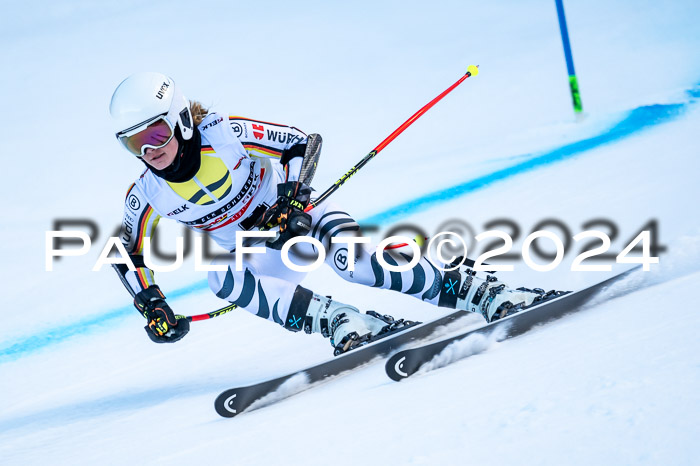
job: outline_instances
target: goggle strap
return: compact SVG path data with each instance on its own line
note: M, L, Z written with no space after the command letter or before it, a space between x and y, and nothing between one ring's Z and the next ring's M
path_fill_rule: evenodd
M154 122L160 118L164 118L168 114L163 112L163 114L157 115L122 131L116 133L116 137L119 138L124 137L128 137L141 131ZM140 131L136 131L136 130L143 127L144 128L139 130Z

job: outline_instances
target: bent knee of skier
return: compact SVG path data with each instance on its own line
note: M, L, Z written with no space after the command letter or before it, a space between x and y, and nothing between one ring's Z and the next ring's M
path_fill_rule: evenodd
M268 274L276 271L275 275L279 275L280 269L271 266L276 264L276 260L268 261L268 267L263 267L262 274L259 268L245 261L241 264L242 270L237 270L234 254L227 254L217 257L211 265L222 265L227 268L220 270L210 271L208 275L208 281L211 291L219 298L228 301L249 312L263 318L281 324L291 301L297 281L289 280Z

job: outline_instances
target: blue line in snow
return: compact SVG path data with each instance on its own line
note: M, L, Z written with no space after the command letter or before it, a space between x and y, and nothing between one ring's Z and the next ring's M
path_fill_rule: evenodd
M700 83L687 91L691 101L685 103L661 104L640 107L631 111L619 122L611 128L596 136L562 146L545 152L514 157L525 160L511 166L448 188L428 194L373 215L358 222L362 224L382 225L398 219L408 214L412 214L451 200L516 175L578 155L606 144L618 141L646 129L672 120L682 114L695 99L700 97ZM22 338L0 349L0 363L11 361L72 337L89 333L95 330L107 328L116 321L136 312L132 306L124 306L106 312L98 316L85 319L34 335ZM168 293L168 299L174 299L208 288L207 281L204 280Z
M526 160L510 166L456 185L424 195L368 217L360 223L372 225L379 225L386 224L404 217L486 187L494 183L531 170L566 159L619 140L645 129L671 120L680 115L688 106L684 103L676 104L660 104L640 107L629 112L625 118L601 134L556 148L546 152L533 154L528 154L516 157Z
M0 363L10 361L53 344L62 342L74 336L86 334L98 329L106 329L116 321L131 315L137 316L137 310L130 305L108 311L98 316L93 316L34 335L22 338L10 345L0 348ZM208 287L207 281L203 280L168 293L168 299L176 299L194 292L201 291Z

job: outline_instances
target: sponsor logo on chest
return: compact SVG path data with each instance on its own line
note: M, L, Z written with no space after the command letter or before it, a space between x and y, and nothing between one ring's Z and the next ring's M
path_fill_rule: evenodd
M189 206L185 204L183 204L183 205L172 211L167 214L168 216L172 216L177 215L186 211L187 210L189 210Z

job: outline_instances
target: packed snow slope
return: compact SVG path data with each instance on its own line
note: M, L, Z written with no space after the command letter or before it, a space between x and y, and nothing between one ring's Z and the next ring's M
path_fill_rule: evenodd
M2 4L0 40L4 180L0 279L4 296L0 342L0 462L4 464L246 464L697 464L700 393L700 320L694 304L700 278L700 197L697 129L700 125L700 5L696 2L567 2L565 6L586 117L573 117L554 3L549 1L459 2L246 2L88 2L74 1ZM124 193L143 166L115 143L107 108L112 91L123 78L136 71L157 70L172 76L188 96L223 112L287 124L324 135L324 152L313 186L325 189L415 111L460 77L469 64L480 64L480 75L467 81L411 127L332 197L365 225L376 225L375 241L396 224L417 224L431 236L446 225L482 232L495 220L506 219L519 228L513 250L518 253L525 237L542 220L557 219L574 235L605 219L614 257L649 221L656 221L661 263L607 291L585 310L510 341L464 342L465 349L479 354L397 384L387 379L380 362L273 405L230 419L219 419L212 406L219 391L297 369L330 357L330 346L321 336L289 333L242 310L192 326L191 334L175 345L153 345L143 332L143 319L131 308L129 296L111 270L90 272L102 246L119 224ZM445 312L397 293L353 286L321 269L306 278L303 285L358 307L424 321ZM57 260L53 272L45 271L45 235L57 219L93 219L100 231L88 256ZM203 313L225 305L209 292L190 258L181 271L157 276L176 313ZM606 274L569 271L582 245L573 243L563 263L550 273L535 272L518 259L513 272L500 274L513 286L574 289L601 279ZM181 228L164 221L159 225L165 250L170 250ZM471 238L473 253L484 248Z

